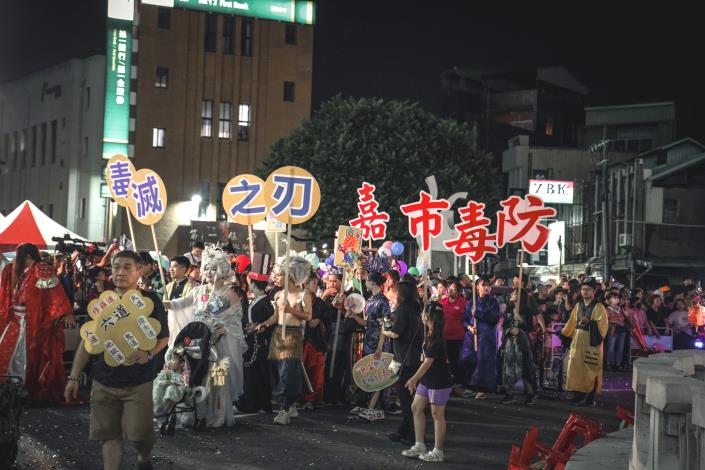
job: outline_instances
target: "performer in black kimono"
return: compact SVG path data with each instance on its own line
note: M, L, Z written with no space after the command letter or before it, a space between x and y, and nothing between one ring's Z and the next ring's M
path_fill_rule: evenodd
M274 309L268 297L264 292L268 282L268 275L251 272L248 275L248 283L250 291L254 293L254 298L250 304L247 313L246 340L249 348L244 355L244 391L236 405L240 411L250 413L262 410L268 413L272 413L271 400L272 389L270 381L270 369L268 354L271 331L265 330L259 334L255 330L256 326L271 317L274 313Z

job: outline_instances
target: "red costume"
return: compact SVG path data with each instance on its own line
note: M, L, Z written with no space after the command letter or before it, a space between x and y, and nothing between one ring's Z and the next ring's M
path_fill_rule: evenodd
M31 401L38 402L42 401L61 402L66 382L66 376L63 365L64 339L63 324L58 320L73 311L64 290L53 273L50 265L35 263L16 281L16 289L12 289L13 263L4 268L0 282L0 375L17 375L23 378Z

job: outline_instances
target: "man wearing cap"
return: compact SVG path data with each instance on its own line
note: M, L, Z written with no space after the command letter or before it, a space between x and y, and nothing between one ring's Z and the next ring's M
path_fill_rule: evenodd
M589 406L594 405L594 394L602 390L603 342L608 330L608 317L603 305L595 300L596 280L589 276L580 283L580 292L581 298L571 312L569 319L561 334L567 337L572 337L569 353L567 371L566 390L573 391L575 395L574 402Z

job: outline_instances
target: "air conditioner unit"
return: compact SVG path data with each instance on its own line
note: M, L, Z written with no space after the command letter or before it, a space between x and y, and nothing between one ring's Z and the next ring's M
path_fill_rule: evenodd
M583 255L585 251L585 244L583 243L579 243L579 242L573 244L573 254L576 255Z
M625 233L623 233L618 235L618 244L620 247L629 246L630 242L629 234Z

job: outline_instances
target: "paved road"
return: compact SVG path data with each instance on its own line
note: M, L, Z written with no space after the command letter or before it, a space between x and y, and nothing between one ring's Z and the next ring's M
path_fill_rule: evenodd
M288 427L273 425L271 415L252 415L239 418L236 427L196 433L180 428L175 436L158 439L155 449L155 468L162 469L281 469L317 468L336 469L386 469L429 468L435 465L407 459L399 455L404 446L389 441L385 435L395 429L398 417L391 417L381 422L371 423L349 418L344 408L332 407L304 413ZM596 408L577 408L566 402L543 399L534 407L501 405L497 396L484 401L451 398L447 411L448 433L445 469L501 469L506 467L512 444L519 444L530 426L539 426L539 441L551 445L570 413L575 412L600 421L608 433L616 430L619 423L614 411L616 403L631 408L633 396L627 389L628 377L613 377L611 385L616 391L603 393ZM101 465L99 444L87 440L89 410L87 406L54 408L34 408L26 410L22 418L23 434L17 469L100 469ZM135 468L135 453L130 448L123 468ZM431 436L432 424L429 420L427 427L427 438Z

